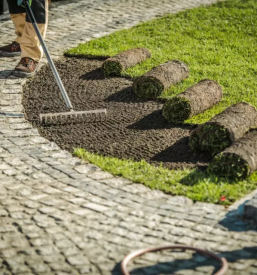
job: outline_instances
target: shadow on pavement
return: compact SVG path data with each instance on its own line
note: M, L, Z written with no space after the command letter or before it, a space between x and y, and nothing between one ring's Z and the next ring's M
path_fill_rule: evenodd
M163 262L156 264L133 269L133 263L130 263L130 271L131 269L130 275L146 275L169 274L178 274L175 272L183 271L187 270L193 272L189 274L199 271L204 270L208 272L207 274L214 274L221 268L218 262L214 260L199 253L193 253L191 259L176 259L169 262ZM217 256L226 258L229 263L233 263L239 260L251 260L257 259L257 247L248 247L248 248L231 251L222 252L217 254ZM112 275L122 274L120 266L121 266L121 262L114 267L112 271ZM172 250L171 252L171 258L172 256Z
M170 250L170 255L171 261L161 262L161 256L159 253L159 263L153 264L148 260L140 259L140 257L134 259L134 261L130 263L129 267L131 275L146 275L169 274L187 274L194 274L199 272L203 272L207 274L214 274L218 271L220 267L219 263L215 260L199 253L191 253L192 257L189 259L182 255L179 258L178 254L178 250L174 251ZM244 239L244 232L250 231L257 232L257 226L244 219L244 206L247 201L245 201L235 209L227 213L226 217L218 223L215 227L225 231L241 232L242 246L245 242L246 245L240 249L230 250L226 249L226 243L222 244L224 251L215 254L222 258L226 258L228 264L238 262L239 265L243 265L244 261L251 260L257 260L257 246L252 245L252 243ZM121 261L112 269L112 275L121 275ZM175 251L177 259L172 259ZM221 251L221 247L217 247L217 250ZM167 253L165 253L165 259L167 259ZM181 250L179 251L182 253L185 251ZM245 275L245 271L241 270ZM157 256L156 261L157 263Z
M0 79L6 79L8 76L12 74L12 70L3 70L5 71L0 71Z
M244 208L245 204L249 201L245 201L245 202L238 206L238 208L227 213L226 217L222 220L221 220L217 226L224 230L236 232L240 232L255 231L257 232L257 225L246 219L244 215Z

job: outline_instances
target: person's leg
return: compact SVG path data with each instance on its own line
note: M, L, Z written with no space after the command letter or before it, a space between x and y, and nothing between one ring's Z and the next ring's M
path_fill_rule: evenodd
M33 26L30 22L28 16L26 16L26 21L22 36L20 40L21 52L21 60L15 69L14 75L21 77L30 77L34 75L36 71L38 63L43 56L43 50L39 40L36 34ZM45 38L48 20L48 0L33 0L31 8L36 20L39 29L44 39Z
M26 15L25 12L25 8L17 5L17 0L7 0L9 8L10 16L14 24L15 28L15 32L17 36L15 40L10 44L6 46L0 47L0 56L7 56L5 57L17 56L21 55L21 49L19 44L21 39L22 35L25 25L25 19Z
M26 16L26 21L25 26L20 43L22 51L22 53L21 57L27 57L31 58L37 62L41 61L40 60L43 56L43 50L41 46L38 38L36 34L33 26L30 22L28 16ZM44 39L45 37L47 28L48 18L48 0L33 0L31 8L36 20L39 29Z

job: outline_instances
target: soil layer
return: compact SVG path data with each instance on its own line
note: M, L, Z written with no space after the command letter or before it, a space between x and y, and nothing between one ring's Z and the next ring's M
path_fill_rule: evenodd
M68 111L49 67L45 65L39 72L24 88L23 104L27 118L39 131L42 136L57 143L60 147L71 152L78 147L83 148L91 152L119 158L139 160L144 159L150 163L157 165L161 163L166 167L173 169L187 167L205 166L210 160L210 155L202 155L193 153L188 146L188 138L193 127L186 125L181 126L167 123L161 113L163 103L139 98L132 91L132 80L120 77L104 78L101 68L103 61L73 58L66 58L55 63L57 68L76 111L103 108L107 108L107 119L101 122L93 123L66 123L51 125L39 125L39 113L59 112Z

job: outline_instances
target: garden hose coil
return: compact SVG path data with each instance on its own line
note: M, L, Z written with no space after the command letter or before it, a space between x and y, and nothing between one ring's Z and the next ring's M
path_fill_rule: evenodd
M153 252L165 250L175 249L190 250L198 252L202 254L210 257L216 260L220 263L221 267L219 271L214 274L215 275L222 275L226 273L228 269L228 264L226 259L225 258L221 258L219 257L215 254L206 250L201 249L190 246L161 246L163 247L150 248L138 250L134 252L131 253L124 258L121 264L121 270L123 275L130 275L127 268L128 263L135 258L144 254L151 252Z

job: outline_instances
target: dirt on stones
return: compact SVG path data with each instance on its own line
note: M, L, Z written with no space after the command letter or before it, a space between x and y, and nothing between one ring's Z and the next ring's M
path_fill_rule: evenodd
M27 118L39 131L42 136L56 143L63 149L73 152L74 148L83 148L91 152L114 157L139 161L143 159L150 163L157 165L161 163L169 169L188 168L199 166L205 166L210 160L210 155L202 155L192 152L188 146L188 138L193 126L187 125L176 125L167 123L161 114L163 103L139 98L133 93L131 79L120 77L105 78L101 69L103 60L97 60L77 58L65 58L55 63L73 105L76 111L103 108L107 109L107 119L101 122L93 123L82 122L78 123L63 123L52 125L39 125L39 113L60 112L67 111L64 101L48 65L44 66L36 76L25 85L23 95L23 103Z

